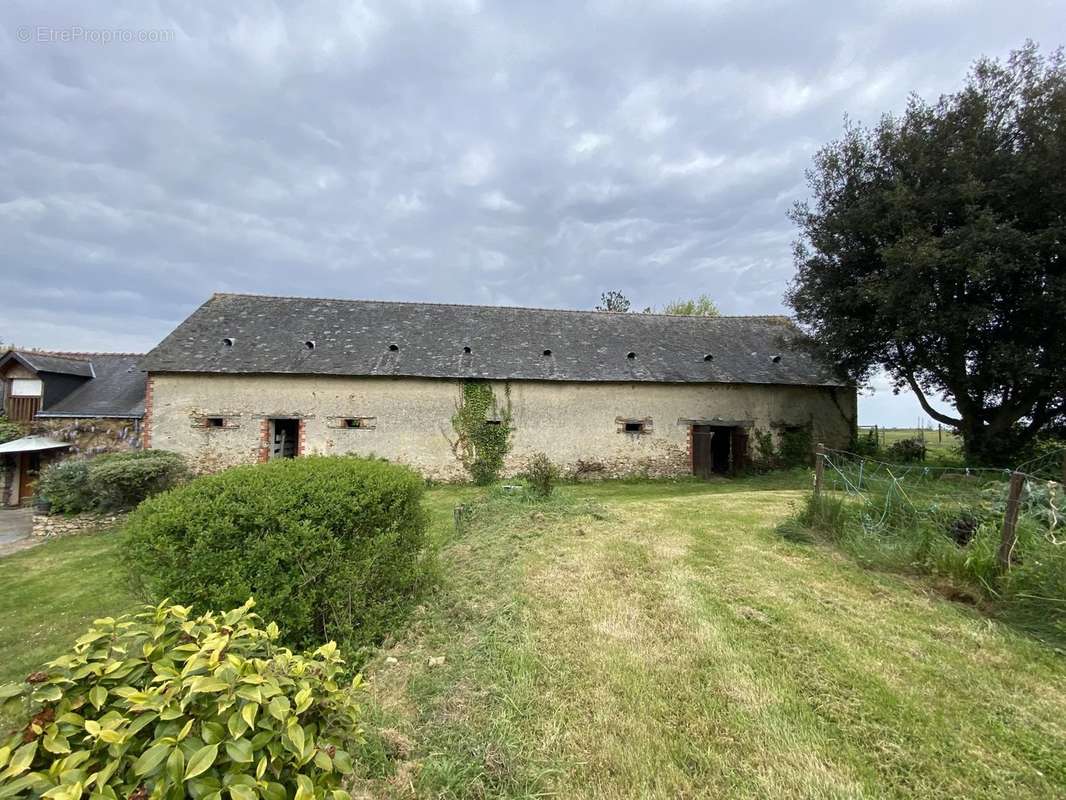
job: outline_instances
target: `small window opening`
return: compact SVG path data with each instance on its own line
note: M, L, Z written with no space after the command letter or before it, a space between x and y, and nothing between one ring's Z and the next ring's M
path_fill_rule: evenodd
M470 354L471 352L471 347L469 346L464 346L463 349L463 353L466 354Z
M636 353L632 351L628 352L626 357L630 360L634 360L636 357Z
M354 429L364 429L369 427L369 421L365 418L347 418L342 421L342 427Z
M703 359L705 362L709 362L713 361L714 357L712 354L709 353L704 355Z
M316 345L315 340L308 340L304 342L304 345L307 350L311 350L315 349Z
M389 344L388 348L390 352L397 352L399 349L398 345L394 343L390 344Z
M224 427L225 421L223 417L208 417L204 419L204 427L209 428L220 428Z
M776 364L781 362L781 355L775 355L771 357L771 361Z
M500 426L502 423L502 421L498 419L489 419L485 421L485 425L494 426Z
M551 349L545 349L543 352L543 356L548 357L549 357L553 354Z
M628 421L624 423L624 432L629 433L643 433L645 430L645 423L638 421Z
M231 337L226 337L221 341L225 347L232 347L234 344L234 339Z

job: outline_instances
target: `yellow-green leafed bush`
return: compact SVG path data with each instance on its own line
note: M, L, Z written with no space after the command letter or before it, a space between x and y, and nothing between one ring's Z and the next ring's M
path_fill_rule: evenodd
M244 606L225 613L192 617L188 608L164 603L133 616L95 620L93 628L76 642L72 652L53 661L22 683L0 686L8 717L22 710L27 724L0 745L0 797L93 798L230 798L234 800L348 797L339 787L353 766L346 747L360 740L359 708L354 699L361 680L339 683L344 666L332 642L302 656L276 645L279 633L274 622L261 629L250 599Z

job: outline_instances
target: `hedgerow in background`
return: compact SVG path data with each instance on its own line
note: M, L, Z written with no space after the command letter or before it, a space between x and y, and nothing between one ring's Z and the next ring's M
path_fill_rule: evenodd
M132 508L146 498L176 486L188 476L188 470L181 454L163 450L144 450L100 455L90 459L72 459L55 463L45 468L42 472L37 490L51 505L51 510L63 513L74 513L92 510L118 510Z
M501 410L490 384L476 381L466 381L462 387L462 397L451 423L458 437L453 445L456 454L476 485L487 485L499 479L504 460L511 447L512 422L510 409L509 388L504 389L508 396L506 408Z
M0 797L32 794L60 800L74 800L85 795L102 798L219 798L222 791L235 800L349 797L339 784L353 770L348 748L361 740L358 676L347 685L340 681L345 666L332 642L302 656L278 646L279 630L274 622L260 629L250 601L230 612L193 617L189 608L164 603L132 616L99 619L69 652L28 676L26 683L0 686L8 717L21 709L26 724L0 747Z
M141 504L128 520L124 564L133 581L145 595L211 608L226 608L254 595L263 616L279 623L286 644L299 650L333 639L354 660L398 625L426 581L428 573L424 548L427 519L421 503L425 482L410 469L378 460L352 457L308 457L237 468L199 478Z

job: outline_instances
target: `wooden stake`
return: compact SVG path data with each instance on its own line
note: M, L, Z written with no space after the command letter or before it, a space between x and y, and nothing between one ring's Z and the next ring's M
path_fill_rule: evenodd
M1016 471L1011 474L1007 503L1003 521L1001 540L997 556L1000 569L1006 571L1010 569L1012 553L1016 543L1016 529L1020 508L1020 500L1024 485L1025 475L1020 472Z
M825 454L825 447L823 443L818 443L815 452L815 475L814 498L817 501L820 497L823 485Z

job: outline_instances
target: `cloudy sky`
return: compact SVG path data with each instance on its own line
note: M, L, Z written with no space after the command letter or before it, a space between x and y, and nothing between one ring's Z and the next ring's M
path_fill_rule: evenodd
M614 2L478 2L212 3L199 10L161 3L4 2L0 10L0 340L54 349L145 350L215 291L588 308L604 289L621 288L639 308L706 291L729 314L779 313L792 268L787 208L805 195L804 171L818 145L838 135L845 115L864 122L901 107L911 89L929 97L957 88L975 56L1002 56L1031 37L1048 50L1066 38L1066 4L1059 1L965 2ZM914 424L920 413L914 399L882 393L863 401L863 422Z

